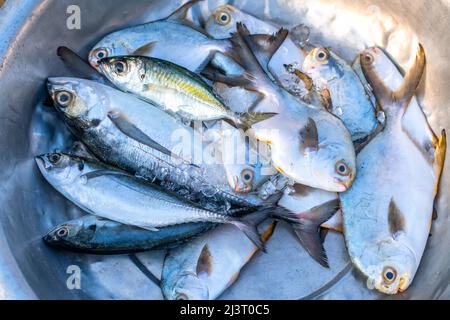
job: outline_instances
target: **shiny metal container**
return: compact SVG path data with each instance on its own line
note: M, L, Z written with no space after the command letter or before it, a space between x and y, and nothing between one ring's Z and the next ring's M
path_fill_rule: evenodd
M105 257L66 252L49 248L42 243L41 238L52 226L83 214L46 184L38 172L33 160L34 155L64 147L67 133L51 108L41 106L45 90L44 81L49 76L70 75L56 56L56 48L65 44L85 56L98 39L110 32L120 28L165 17L179 5L180 1L151 0L147 1L137 0L122 1L112 0L7 0L0 9L0 211L0 299L163 299L157 284L164 252L154 252L128 256ZM450 45L450 0L394 0L390 1L378 0L267 0L235 0L232 4L265 19L289 27L303 23L311 28L311 41L331 46L350 61L358 51L369 45L382 45L404 66L410 61L416 40L424 44L427 52L428 63L425 83L419 95L433 128L438 132L443 128L450 130ZM331 269L326 271L309 258L289 230L282 225L269 243L267 255L258 254L243 271L238 281L222 297L228 299L385 299L450 299L450 221L449 194L450 178L447 161L436 206L439 217L434 223L432 233L416 279L408 291L395 297L387 297L368 290L363 279L349 264L342 236L330 233L325 244L330 259ZM218 0L205 0L192 11L195 18L204 19L217 5L226 2ZM68 7L74 4L81 9L81 30L69 30L66 23L69 16ZM73 288L70 276L71 265L80 270L80 289Z

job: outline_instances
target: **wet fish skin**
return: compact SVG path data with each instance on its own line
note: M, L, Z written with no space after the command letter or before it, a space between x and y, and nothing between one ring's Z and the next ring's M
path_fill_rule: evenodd
M119 57L103 58L99 63L101 72L122 91L133 93L140 98L155 104L164 110L177 115L187 120L192 121L200 120L205 121L223 119L229 119L236 123L240 123L238 117L232 113L214 93L210 87L200 77L186 69L164 60L148 57L123 56Z
M53 247L79 252L91 254L111 255L112 254L126 254L151 250L157 250L170 249L178 246L216 227L216 224L208 223L190 223L173 226L164 227L155 232L109 220L92 215L86 215L80 218L65 222L57 226L47 233L43 238L44 242Z
M149 179L156 179L173 185L176 190L188 190L188 195L198 200L207 197L211 202L215 199L221 203L227 202L241 206L252 206L259 205L262 200L255 196L235 194L228 184L223 167L218 159L211 155L205 154L201 143L193 143L194 130L157 108L134 97L98 83L86 80L71 78L50 78L48 84L50 94L56 102L60 94L69 94L70 100L66 106L55 104L69 127L80 140L84 142L95 155L104 162L132 173L141 175ZM173 151L179 158L174 158L150 147L123 133L112 121L108 116L112 112L122 112L133 126L140 129L144 134L169 151ZM193 165L180 162L179 157L186 160Z
M258 247L263 247L252 220L259 215L266 216L270 214L271 208L264 208L241 218L223 214L203 209L197 205L183 199L179 196L136 178L120 171L113 170L98 163L59 153L53 153L36 157L36 162L44 178L58 191L78 206L89 213L111 220L156 232L163 227L193 222L232 223L250 237Z
M232 229L220 227L184 245L170 251L167 255L164 262L161 288L166 299L171 300L213 300L219 297L237 278L240 271L254 255L258 250L252 243L242 237ZM273 233L275 226L273 222L267 221L260 226L264 240L267 241Z
M415 64L407 74L400 87L396 87L389 83L385 82L378 70L377 58L367 52L360 55L362 69L386 115L386 123L384 129L358 154L358 177L351 188L340 196L344 221L345 238L349 254L353 263L367 278L367 286L386 294L395 294L406 291L412 283L428 240L435 196L443 164L446 147L446 137L444 131L441 138L431 146L435 151L431 160L426 156L422 146L415 143L404 129L404 122L409 105L421 78L425 67L425 52L420 45ZM420 121L414 124L423 128L426 124Z
M323 47L317 47L308 54L303 63L303 71L313 79L316 89L321 92L326 89L331 99L331 112L342 120L350 132L353 140L354 141L362 140L372 134L377 128L379 124L377 118L375 107L371 102L363 85L355 72L350 65L331 50Z

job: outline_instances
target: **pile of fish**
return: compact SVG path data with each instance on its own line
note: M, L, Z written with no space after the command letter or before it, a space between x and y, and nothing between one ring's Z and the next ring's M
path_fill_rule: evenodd
M299 40L299 28L289 31L260 20L229 5L217 7L202 29L186 18L187 12L198 0L187 3L165 19L127 28L107 35L91 50L87 62L67 48L59 47L58 54L79 78L63 77L47 79L47 87L55 108L78 141L70 150L37 156L36 162L45 179L70 201L86 211L87 215L58 225L43 238L49 245L87 253L104 254L128 253L156 249L169 249L163 266L161 288L166 299L215 299L236 280L240 270L259 249L264 251L279 219L289 224L308 253L324 267L329 267L320 230L326 228L344 233L348 253L354 266L366 277L368 287L390 295L405 291L413 281L428 239L446 148L445 131L439 138L431 129L415 95L426 65L424 49L419 46L415 63L405 74L382 48L370 48L360 54L351 66L328 47L310 45L307 38Z

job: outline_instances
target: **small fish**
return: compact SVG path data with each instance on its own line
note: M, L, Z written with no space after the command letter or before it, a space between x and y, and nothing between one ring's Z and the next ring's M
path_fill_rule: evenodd
M368 51L360 55L360 62L365 77L372 88L378 102L386 115L385 128L365 146L357 157L358 176L351 188L340 196L344 222L345 238L349 254L353 263L367 278L367 286L386 294L395 294L406 291L411 284L418 268L428 239L433 212L433 206L445 158L446 144L445 130L439 139L427 141L427 148L413 140L405 129L405 125L411 130L407 113L424 71L426 62L424 48L420 45L415 62L404 78L400 86L395 87L385 82L378 72L377 57ZM416 121L413 125L422 127L416 132L425 132L424 127L428 125L422 121ZM434 149L430 154L428 148Z
M258 251L257 247L232 229L224 226L207 233L183 246L170 251L165 258L162 274L162 282L161 287L165 298L169 300L213 300L217 298L230 286L237 280L240 271ZM262 233L263 242L267 242L275 230L275 223L268 221L261 224L259 229Z
M246 25L250 33L254 35L254 40L264 42L262 38L266 35L270 35L276 33L280 28L267 22L261 20L230 5L224 5L218 7L207 20L205 27L206 32L216 39L224 39L228 38L237 31L236 27L236 23L240 22ZM306 92L303 82L299 82L294 75L285 68L285 65L296 65L301 66L306 56L303 50L299 48L288 35L279 48L272 56L268 65L270 73L278 82L291 92L303 96ZM307 34L304 42L308 38Z
M196 131L180 122L170 115L156 107L130 95L93 81L71 78L49 78L48 88L57 109L63 117L64 121L79 140L86 144L93 154L102 161L131 173L140 175L150 180L154 179L169 186L173 191L182 192L192 200L197 201L207 198L207 203L217 202L221 205L254 206L260 204L262 200L250 194L236 194L228 183L220 157L206 153L201 139L196 137Z
M248 30L239 22L237 28L238 32L233 36L233 41L236 59L248 70L246 75L236 77L224 75L216 70L206 69L202 74L214 81L219 81L231 86L243 86L247 89L258 92L262 95L263 101L251 111L266 113L275 113L276 115L268 119L257 123L252 126L252 135L258 140L269 144L271 148L271 159L274 166L278 171L298 183L332 192L342 192L348 189L356 175L355 152L350 135L342 121L322 108L318 108L302 102L274 83L267 75L267 64L272 55L287 36L286 30L281 29L273 38L271 46L262 51L260 47L251 40Z
M106 57L133 55L148 56L166 60L181 66L193 72L198 72L213 59L216 54L227 52L229 44L228 40L217 40L213 39L186 19L186 15L189 9L195 4L202 0L193 0L186 3L168 17L167 18L136 26L129 27L109 34L93 47L89 55L89 61L94 68L99 68L98 61ZM232 70L237 63L223 56L221 61L226 64L229 63Z
M126 254L151 250L159 250L173 248L182 244L216 227L218 224L210 223L189 223L161 228L158 232L149 231L141 228L124 224L92 215L86 215L84 216L58 225L45 235L43 239L48 245L72 251L81 252L91 254Z
M229 223L234 225L245 233L258 247L262 248L262 243L254 225L254 220L261 216L268 216L273 209L269 206L249 215L239 218L202 209L176 195L151 184L145 183L140 180L121 171L114 170L92 161L73 157L59 153L53 153L36 157L36 162L45 179L59 192L78 206L91 214L125 224L156 232L163 227L195 222Z
M158 106L165 111L175 114L189 121L206 121L222 119L228 119L237 125L243 125L243 120L231 111L212 90L213 89L198 76L186 69L164 60L147 57L123 56L102 59L99 63L101 72L122 91L133 93L140 98ZM252 125L248 122L247 127Z
M350 132L353 141L362 141L373 133L377 128L379 124L376 115L375 108L372 104L362 83L355 71L341 58L337 54L326 48L319 47L312 50L305 59L302 70L312 78L316 89L320 92L326 91L330 98L331 102L329 111L342 120Z

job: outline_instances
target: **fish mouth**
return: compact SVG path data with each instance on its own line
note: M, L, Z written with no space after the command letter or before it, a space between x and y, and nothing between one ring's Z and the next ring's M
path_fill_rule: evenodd
M45 172L47 167L46 162L44 158L44 156L40 155L42 156L37 156L35 157L35 161L38 167L41 172Z

